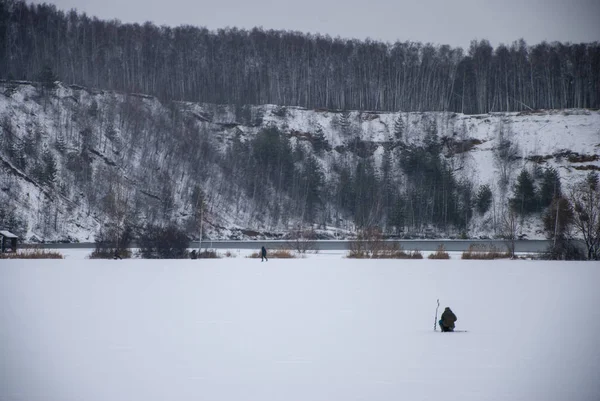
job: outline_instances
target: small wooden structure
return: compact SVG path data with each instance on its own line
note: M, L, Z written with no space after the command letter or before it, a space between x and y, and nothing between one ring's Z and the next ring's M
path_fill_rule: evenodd
M17 241L18 237L10 232L6 230L0 230L0 253L11 252L17 252Z

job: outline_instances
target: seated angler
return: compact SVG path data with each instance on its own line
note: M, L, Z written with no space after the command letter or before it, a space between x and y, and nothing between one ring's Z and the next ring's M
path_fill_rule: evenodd
M442 332L450 332L454 331L455 325L456 320L457 322L457 318L456 316L449 307L446 307L443 313L439 322L440 327Z

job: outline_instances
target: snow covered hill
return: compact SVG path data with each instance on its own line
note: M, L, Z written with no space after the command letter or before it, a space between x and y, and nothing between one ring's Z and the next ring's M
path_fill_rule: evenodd
M206 203L207 233L213 238L274 236L302 222L304 214L290 210L281 218L284 196L273 192L267 201L254 198L239 187L240 183L228 176L225 154L235 141L247 142L267 127L274 127L287 136L293 146L301 147L316 158L329 184L340 180L335 167L343 161L369 159L381 170L384 153L402 146L422 143L433 126L444 149L444 156L453 168L458 179L468 180L477 186L489 183L494 195L494 209L469 221L469 236L493 235L490 221L507 199L498 186L501 167L495 155L501 136L510 140L518 153L518 159L505 171L510 189L520 168L553 167L559 172L565 186L583 178L589 170L600 170L600 110L557 110L471 115L443 112L396 112L313 110L272 105L250 106L219 105L182 102L162 102L154 97L138 94L126 94L58 84L57 88L45 89L32 82L0 82L0 202L5 210L5 223L11 221L21 228L16 229L25 240L92 241L97 230L107 222L131 217L139 221L175 221L191 233L196 232L198 192ZM354 229L353 222L333 205L321 205L321 226ZM533 216L521 228L528 238L542 238L539 219ZM326 150L316 151L316 141L323 141ZM402 174L398 173L396 184L402 183Z

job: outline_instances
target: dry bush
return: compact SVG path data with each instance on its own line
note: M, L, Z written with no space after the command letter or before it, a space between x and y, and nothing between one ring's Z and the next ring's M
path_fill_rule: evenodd
M404 251L400 245L396 243L386 243L382 241L377 243L376 247L369 249L355 245L354 250L351 243L351 249L347 255L347 258L368 259L423 259L422 253L418 250L408 251ZM373 243L367 243L366 246L371 247Z
M36 248L34 249L30 249L22 250L12 253L0 253L0 259L64 259L63 255L56 251Z
M269 258L276 258L283 259L296 258L292 251L285 249L279 249L267 254L268 259Z
M221 256L214 250L205 250L197 254L197 258L200 259L212 259L221 258Z
M300 229L295 231L291 233L290 238L286 243L285 248L292 249L300 254L311 253L311 252L318 253L318 249L317 245L315 241L317 237L316 232L312 229L308 230L304 230Z
M372 259L423 259L422 253L418 250L409 251L407 252L399 248L398 250L392 251L386 251L372 256Z
M422 253L418 250L413 250L408 253L404 253L407 255L406 259L423 259L423 257Z
M347 258L353 258L360 259L369 258L369 256L367 252L361 249L359 249L353 248L352 243L350 246L350 249L347 255Z
M227 258L234 258L237 256L229 250L225 252L224 256Z
M296 258L296 257L293 253L293 252L287 249L279 249L275 250L272 250L267 253L267 259L285 259ZM248 258L261 258L261 253L259 252L255 252L248 256L246 257Z
M479 244L471 244L468 250L462 253L461 259L466 259L489 260L503 258L511 258L511 252L507 250L508 251L502 251L497 248L493 245Z
M140 257L146 259L184 259L189 257L188 249L189 247L189 239L184 231L178 225L171 224L164 227L153 224L147 224L143 229L139 235L138 241Z
M443 244L441 244L437 249L435 253L430 254L427 259L450 259L450 257L448 253L447 253Z
M109 248L96 248L88 257L88 259L114 259L115 253L115 249ZM119 249L119 257L123 259L127 258L131 258L132 254L131 250L127 248L128 249Z
M398 244L387 243L383 240L383 236L380 229L377 227L368 227L358 232L356 240L349 242L349 252L347 256L349 258L393 258L400 248L399 248Z
M357 241L350 241L349 244L349 249L350 247L347 257L350 258L359 258L357 259L365 258L369 258L370 256L368 251L366 248L367 244L363 241L355 240Z

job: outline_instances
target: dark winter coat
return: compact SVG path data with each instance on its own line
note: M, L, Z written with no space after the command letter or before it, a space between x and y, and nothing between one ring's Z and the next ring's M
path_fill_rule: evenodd
M261 255L262 257L266 257L267 256L267 252L265 247L263 246L261 249Z
M449 307L446 307L442 315L441 316L441 322L443 326L450 329L454 329L455 327L455 323L457 319L456 315L453 313Z

